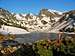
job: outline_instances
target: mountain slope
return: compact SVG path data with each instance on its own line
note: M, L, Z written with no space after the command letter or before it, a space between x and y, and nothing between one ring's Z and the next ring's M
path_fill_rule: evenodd
M33 31L40 32L46 32L59 31L63 31L61 30L66 31L67 28L68 30L68 27L72 26L73 29L74 27L74 23L75 19L74 21L75 17L75 10L70 11L68 12L64 12L64 13L59 11L48 9L43 9L39 11L41 12L37 15L31 14L32 13L28 14L24 14L20 13L22 14L11 13L8 11L4 9L0 8L0 25L3 25L15 27L22 29L23 29L27 32L35 32ZM63 30L64 29L66 30Z
M67 12L63 13L62 17L59 19L60 20L56 22L58 23L54 24L54 25L51 30L52 31L56 31L54 30L58 31L69 32L74 32L75 30L75 10L74 10Z
M0 32L3 34L24 34L29 33L25 30L20 28L10 26L2 25L1 27L3 28L0 28Z
M48 30L47 29L51 28L51 25L55 23L56 20L54 19L57 18L61 15L58 15L58 12L57 14L49 11L47 9L46 12L43 8L40 12L39 15L34 15L30 13L31 14L19 14L11 13L8 11L4 9L0 9L0 21L1 23L0 24L3 25L3 24L6 25L20 28L24 29L29 32L38 31L44 31L45 32L44 30L47 30L46 33ZM42 16L43 13L45 16Z

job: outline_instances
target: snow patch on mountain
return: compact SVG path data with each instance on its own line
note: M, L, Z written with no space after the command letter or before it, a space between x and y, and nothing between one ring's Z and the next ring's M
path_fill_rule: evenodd
M53 13L56 12L61 15L62 15L63 12L57 11L58 10L48 9L48 11Z
M56 22L59 21L60 17L56 17L54 18Z
M30 33L25 30L20 28L14 27L4 25L0 26L3 28L0 28L0 33L5 34L9 34L7 33L12 34L23 34Z
M15 16L17 20L25 20L25 16L26 16L26 14L21 14L22 16L20 16L20 14L17 14ZM23 16L23 17L22 17Z

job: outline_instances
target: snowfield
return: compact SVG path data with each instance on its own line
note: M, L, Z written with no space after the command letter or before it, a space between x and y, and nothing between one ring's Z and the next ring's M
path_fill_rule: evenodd
M53 13L56 12L61 15L62 15L63 12L51 9L48 10L48 11Z
M30 33L25 30L20 28L14 27L4 25L3 24L1 29L0 27L0 33L5 34L9 34L7 33L14 34L21 34Z

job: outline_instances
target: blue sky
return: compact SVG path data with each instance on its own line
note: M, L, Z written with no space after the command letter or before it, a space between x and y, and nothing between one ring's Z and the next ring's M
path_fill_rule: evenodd
M60 11L74 10L75 8L75 0L0 0L0 7L8 10L11 12L20 13L35 13L33 14L39 13L40 10L44 8L50 9L54 9Z

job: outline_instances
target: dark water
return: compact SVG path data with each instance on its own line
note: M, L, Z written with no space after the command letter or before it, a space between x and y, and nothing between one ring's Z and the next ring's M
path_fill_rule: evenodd
M46 39L52 39L50 40L58 39L59 35L58 33L50 33L38 32L30 32L32 33L24 34L20 34L16 35L16 39L15 40L21 43L25 43L32 42L39 40ZM61 36L61 38L68 37L72 37L74 35L75 37L75 33L73 34L63 33Z
M33 33L25 34L20 34L16 35L16 39L15 40L21 43L25 43L32 42L43 39L55 39L59 37L59 35L55 33L50 33L38 32L31 32Z

